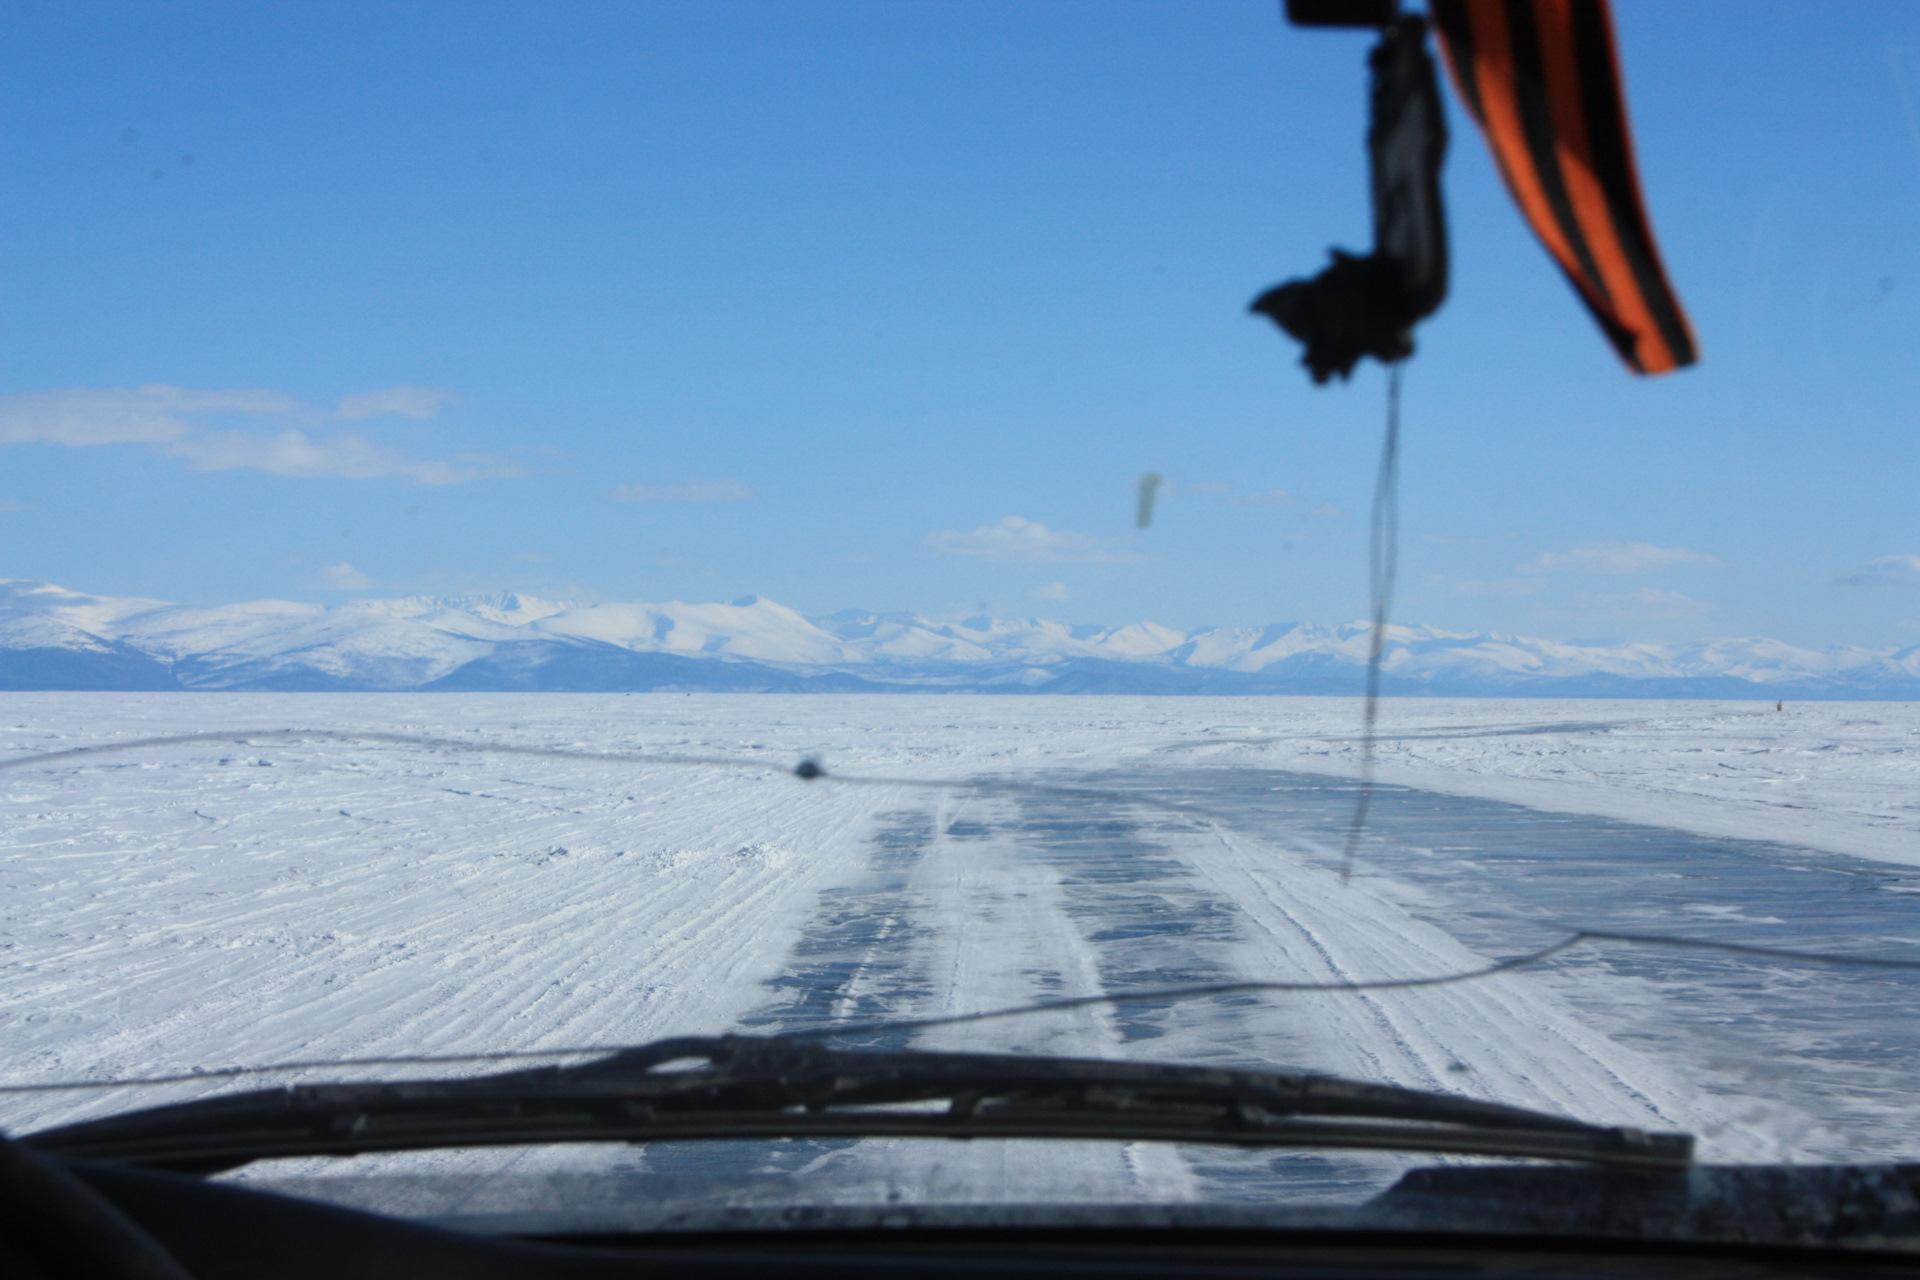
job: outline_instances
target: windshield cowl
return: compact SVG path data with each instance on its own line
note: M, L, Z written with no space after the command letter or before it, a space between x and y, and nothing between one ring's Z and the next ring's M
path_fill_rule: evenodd
M1920 1168L1891 1165L1779 1166L1705 1166L1665 1173L1602 1168L1504 1164L1413 1168L1386 1190L1359 1205L1188 1203L840 1203L773 1197L751 1204L717 1197L632 1195L617 1178L560 1171L502 1182L497 1173L301 1177L274 1173L246 1178L244 1185L344 1207L389 1213L402 1204L411 1220L489 1236L686 1235L798 1232L1133 1229L1222 1231L1385 1232L1432 1236L1471 1234L1909 1251L1920 1249L1920 1204L1914 1189Z

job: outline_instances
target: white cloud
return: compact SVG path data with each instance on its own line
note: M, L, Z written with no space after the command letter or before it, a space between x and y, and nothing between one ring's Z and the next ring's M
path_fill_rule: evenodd
M1678 619L1695 618L1712 610L1712 604L1694 599L1681 593L1644 587L1628 593L1595 595L1577 594L1569 600L1569 608L1586 613L1661 619Z
M1027 593L1027 598L1034 601L1051 602L1060 602L1084 598L1087 593L1070 587L1063 581L1055 581L1036 588Z
M166 452L185 459L197 471L256 469L280 476L367 479L398 477L429 485L455 484L477 479L513 477L522 471L511 461L475 454L461 455L457 462L414 460L353 435L316 440L299 430L289 429L272 436L233 432L195 435L168 443Z
M1138 556L1114 546L1112 540L1100 539L1082 533L1053 530L1042 524L1012 515L969 531L939 530L928 534L926 544L936 554L964 556L983 560L1039 562L1080 561L1111 562L1134 560Z
M364 590L375 586L374 580L348 563L343 561L319 567L307 577L306 585L311 588L333 591L351 591Z
M0 396L0 443L40 442L74 446L120 443L157 443L183 438L195 429L184 415L217 412L280 414L300 410L300 404L286 396L263 390L203 391L157 384L134 388L77 388Z
M625 502L704 502L749 500L756 496L753 490L735 479L728 478L716 481L660 486L627 484L618 486L612 493L613 500Z
M1457 595L1470 597L1489 596L1521 596L1537 594L1547 587L1546 581L1539 578L1508 578L1488 580L1454 578L1448 575L1432 575L1425 579L1427 585L1446 590Z
M1645 543L1589 541L1580 543L1563 552L1548 552L1518 567L1521 573L1546 573L1562 571L1617 575L1643 573L1674 565L1705 567L1717 566L1721 562L1711 555L1681 548L1664 548Z
M392 414L417 419L427 419L435 416L443 404L452 398L452 394L444 389L420 386L402 385L344 397L339 402L336 416L348 421L358 421L371 417Z
M1837 581L1849 585L1907 582L1920 583L1920 555L1906 554L1897 554L1877 558L1869 562L1858 572L1842 577Z
M261 389L203 390L152 384L135 388L77 388L0 396L0 444L45 443L77 447L111 444L154 444L199 470L259 469L274 475L363 479L392 477L437 485L523 474L517 463L472 453L451 461L416 460L373 444L358 435L315 438L306 431L324 423L330 415L281 393ZM338 416L353 419L391 413L420 418L434 414L448 394L431 388L397 387L343 398ZM200 419L215 414L273 418L294 423L271 434L208 428Z

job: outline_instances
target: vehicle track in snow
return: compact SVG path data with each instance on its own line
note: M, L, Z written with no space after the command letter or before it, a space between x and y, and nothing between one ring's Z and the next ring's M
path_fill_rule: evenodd
M1104 989L1096 954L1077 927L1058 871L1006 839L970 839L968 832L990 830L981 817L1008 807L996 801L922 794L911 804L881 815L867 842L868 863L856 878L826 890L762 1009L742 1020L745 1030L792 1031L934 1012L957 1013L1040 995L1094 994ZM635 1195L702 1186L704 1196L742 1203L998 1200L1009 1202L1193 1199L1198 1186L1177 1152L1154 1144L1045 1144L993 1141L938 1143L877 1141L654 1146L625 1164ZM1002 1027L856 1036L847 1043L1113 1056L1124 1036L1110 1010L1092 1008Z
M1145 987L1263 977L1286 981L1356 980L1480 967L1485 961L1447 934L1308 859L1282 810L1236 831L1095 795L993 793L943 797L884 815L859 879L827 890L765 1005L745 1025L789 1030L966 1012L1027 1001ZM857 1037L859 1043L1050 1052L1311 1069L1493 1097L1579 1116L1658 1128L1694 1127L1721 1118L1660 1066L1594 1032L1524 975L1474 986L1425 992L1222 998L1186 1003L1139 1001L983 1024ZM1070 1197L1137 1196L1146 1184L1157 1198L1338 1194L1382 1186L1414 1160L1369 1154L1159 1149L1128 1153L1142 1168L1108 1155L1046 1161L1041 1190ZM1030 1198L1036 1184L1006 1144L966 1144L966 1153L906 1154L895 1144L810 1144L803 1158L786 1149L745 1157L736 1172L807 1169L809 1186L864 1199L883 1180L892 1195L931 1196L943 1184ZM643 1161L648 1175L684 1182L693 1168L714 1175L711 1155L657 1150ZM1174 782L1164 798L1193 800Z

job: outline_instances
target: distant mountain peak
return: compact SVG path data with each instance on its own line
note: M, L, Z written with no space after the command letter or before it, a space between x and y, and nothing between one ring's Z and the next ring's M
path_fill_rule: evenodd
M335 607L266 600L204 609L142 598L94 596L36 580L0 579L0 689L73 688L592 690L675 689L1116 693L1357 694L1370 639L1367 623L1290 623L1181 631L1148 621L1112 627L979 615L956 621L850 609L810 618L757 594L722 603L567 603L512 592L361 600ZM1386 689L1400 694L1920 699L1920 648L1802 648L1763 638L1597 645L1395 624L1385 654Z

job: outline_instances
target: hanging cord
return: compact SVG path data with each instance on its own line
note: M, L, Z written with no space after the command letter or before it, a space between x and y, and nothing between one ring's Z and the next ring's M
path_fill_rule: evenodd
M787 1041L863 1037L985 1022L1131 1002L1181 1002L1221 996L1259 993L1329 995L1438 987L1470 983L1543 965L1582 944L1603 943L1719 954L1796 965L1920 972L1920 961L1793 950L1706 939L1583 929L1538 949L1470 969L1439 974L1368 980L1291 981L1247 980L1109 992L950 1015L835 1024L773 1033L766 1038ZM304 1060L132 1076L0 1084L0 1095L93 1091L202 1082L294 1072L387 1066L486 1064L606 1056L643 1046L615 1043L463 1054L420 1054Z
M1369 551L1371 629L1365 690L1360 779L1353 817L1347 832L1341 866L1341 881L1347 883L1366 822L1373 788L1376 721L1386 632L1397 572L1398 512L1398 461L1402 360L1388 365L1386 425L1372 505Z

